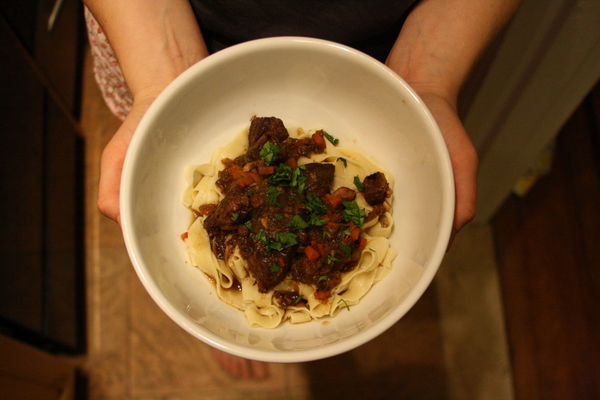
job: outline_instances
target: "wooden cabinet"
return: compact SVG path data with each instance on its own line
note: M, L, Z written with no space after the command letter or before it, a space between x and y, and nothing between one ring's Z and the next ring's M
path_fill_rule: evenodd
M82 191L82 145L78 130L78 117L82 39L82 13L80 0L62 0L62 8L56 8L54 1L14 0L0 0L0 48L3 55L0 59L0 273L0 331L5 334L45 349L75 353L82 351L84 346L84 309ZM52 26L48 30L48 19L53 10L58 12Z

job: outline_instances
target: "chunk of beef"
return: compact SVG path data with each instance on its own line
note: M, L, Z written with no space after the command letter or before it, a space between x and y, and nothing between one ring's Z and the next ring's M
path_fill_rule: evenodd
M311 154L320 154L324 152L326 148L326 144L323 135L323 130L318 131L309 138L298 139L290 138L286 139L281 145L281 155L283 160L293 159L297 159L304 156L308 156Z
M364 190L363 194L365 199L369 205L374 206L378 205L383 203L387 197L389 189L389 186L387 180L382 172L377 172L368 176L363 180L362 185Z
M336 189L334 193L332 193L334 197L335 196L338 197L345 201L351 201L355 200L356 196L356 191L352 189L345 187L338 187L340 188Z
M270 141L278 146L290 137L289 136L288 132L282 121L280 119L273 117L253 117L249 129L249 147L246 153L235 160L240 164L244 165L250 162L256 161L260 159L260 153L266 143Z
M306 194L315 194L320 197L321 197L330 192L334 177L335 167L333 164L310 163L305 165L303 173L306 177Z
M204 227L210 234L222 230L230 230L237 229L236 224L245 220L252 208L251 203L246 191L234 184L226 195L219 204L213 213L208 216L204 222Z
M288 138L289 134L281 119L274 117L253 117L249 129L249 148L260 142L265 142L269 140L276 142L281 143Z
M255 235L250 235L247 239L246 246L240 246L241 255L247 262L249 274L256 280L259 292L264 293L270 291L286 277L290 269L291 262L296 252L296 246L286 248L280 251L274 250L269 251L262 240L257 239ZM268 240L276 240L272 238Z

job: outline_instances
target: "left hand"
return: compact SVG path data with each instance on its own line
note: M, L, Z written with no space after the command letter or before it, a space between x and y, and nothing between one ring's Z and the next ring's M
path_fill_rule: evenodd
M434 92L413 87L430 110L440 129L448 149L452 165L455 183L455 212L450 245L456 234L474 218L476 212L477 178L479 160L478 155L457 113L455 104Z

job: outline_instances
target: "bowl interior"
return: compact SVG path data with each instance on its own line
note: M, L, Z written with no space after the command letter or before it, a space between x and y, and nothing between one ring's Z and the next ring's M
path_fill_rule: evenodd
M452 173L447 152L437 126L417 96L402 80L380 63L358 52L330 42L303 38L271 38L246 43L216 53L186 71L160 95L141 122L128 151L122 178L121 195L122 226L127 247L136 272L155 301L172 319L189 332L205 342L236 355L264 361L295 362L323 358L349 350L377 336L404 315L418 299L431 281L443 257L449 236L454 204ZM213 152L230 141L247 126L252 115L280 117L288 128L324 129L340 139L340 146L358 149L392 174L395 180L393 212L395 227L390 242L397 254L391 273L372 288L359 304L333 318L297 325L287 323L276 329L250 328L243 313L221 302L210 283L188 260L185 245L180 238L191 222L190 211L183 206L181 198L186 185L183 172L186 165L208 163Z

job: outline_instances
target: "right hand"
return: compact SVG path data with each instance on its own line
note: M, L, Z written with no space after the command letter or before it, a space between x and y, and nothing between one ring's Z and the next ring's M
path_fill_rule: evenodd
M131 111L120 127L111 139L105 148L102 154L100 172L100 178L97 203L99 209L104 215L120 224L120 209L119 200L121 176L126 153L134 133L142 118L158 94L153 93L146 95L139 94L134 101Z

